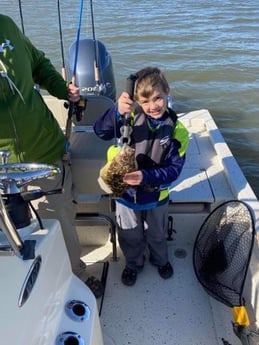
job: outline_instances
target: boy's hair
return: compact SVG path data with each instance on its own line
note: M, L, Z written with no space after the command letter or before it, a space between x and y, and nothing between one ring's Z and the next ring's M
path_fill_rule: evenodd
M144 98L149 98L152 94L154 91L154 89L160 87L164 93L169 93L170 88L168 83L164 75L159 68L153 67L147 67L140 70L136 73L137 79L135 84L134 97L137 101L139 97L139 96L146 97Z

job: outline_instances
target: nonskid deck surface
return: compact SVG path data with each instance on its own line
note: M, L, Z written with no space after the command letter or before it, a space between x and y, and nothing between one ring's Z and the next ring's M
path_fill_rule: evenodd
M239 339L233 334L231 322L231 310L208 296L197 280L192 265L192 246L181 248L180 254L186 253L185 257L178 256L179 250L174 242L168 242L169 248L170 260L174 268L174 274L172 278L164 280L158 275L157 268L153 266L146 260L144 269L138 276L136 284L131 287L124 286L120 279L124 264L124 259L120 253L118 262L110 261L106 288L100 317L104 336L105 345L208 345L240 345ZM96 265L100 275L100 264L91 265L91 272ZM86 263L89 258L85 256Z

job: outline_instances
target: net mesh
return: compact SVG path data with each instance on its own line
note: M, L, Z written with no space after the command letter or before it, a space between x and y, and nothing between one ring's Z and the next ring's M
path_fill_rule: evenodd
M228 201L217 207L205 220L200 229L195 241L193 253L193 263L195 272L198 279L208 293L221 302L231 307L242 305L242 294L253 245L255 230L253 218L250 210L244 202L238 201Z

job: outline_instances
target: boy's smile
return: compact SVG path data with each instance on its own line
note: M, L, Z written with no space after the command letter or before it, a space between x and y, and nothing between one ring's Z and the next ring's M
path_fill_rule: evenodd
M158 119L162 117L166 109L167 103L167 94L166 94L159 88L158 88L154 90L154 92L150 95L152 96L145 98L147 97L139 96L138 99L138 103L142 108L145 113L146 114L153 118Z

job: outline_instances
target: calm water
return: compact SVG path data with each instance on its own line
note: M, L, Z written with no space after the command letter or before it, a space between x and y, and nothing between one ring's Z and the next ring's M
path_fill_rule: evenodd
M170 0L161 2L153 0L94 0L95 28L95 36L105 44L112 57L118 93L124 88L126 77L140 68L149 65L157 65L165 72L171 87L175 108L178 112L203 108L209 109L242 169L257 195L259 196L259 28L259 11L258 0L194 0ZM62 65L58 23L57 0L21 0L23 13L25 32L35 44L46 52L59 71ZM65 56L71 43L76 39L80 1L72 0L60 0ZM20 24L18 0L0 0L1 12L10 15ZM81 37L92 37L90 9L89 0L84 2L84 10Z

